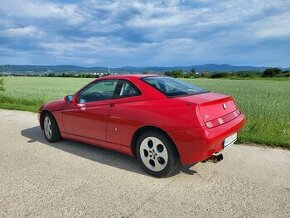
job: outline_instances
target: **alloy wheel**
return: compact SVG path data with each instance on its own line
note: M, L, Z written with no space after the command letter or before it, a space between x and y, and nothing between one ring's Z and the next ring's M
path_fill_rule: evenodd
M145 166L149 169L155 172L159 172L163 170L167 165L168 161L168 152L166 148L166 147L161 140L155 137L147 137L141 142L140 151L139 149L141 159Z
M52 126L50 118L47 116L46 116L44 120L44 131L47 138L50 139L52 136Z

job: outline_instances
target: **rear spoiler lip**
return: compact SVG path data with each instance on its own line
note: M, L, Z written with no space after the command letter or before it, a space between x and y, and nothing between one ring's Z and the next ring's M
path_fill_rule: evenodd
M214 103L222 103L226 101L234 101L233 98L234 97L228 96L224 96L224 97L213 100L210 100L203 103L197 104L200 106L205 106L210 105Z
M191 95L174 97L174 98L179 99L188 103L203 106L210 105L214 103L220 103L228 101L234 101L233 97L232 96L218 93L210 92L204 92L206 93L202 93ZM205 97L204 99L203 95L209 95L214 95L209 98Z

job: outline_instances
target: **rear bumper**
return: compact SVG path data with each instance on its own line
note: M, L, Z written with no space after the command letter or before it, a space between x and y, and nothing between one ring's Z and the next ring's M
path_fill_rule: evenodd
M174 141L180 156L181 164L187 165L199 162L207 159L213 154L219 152L223 149L223 142L225 138L236 132L239 132L243 126L245 122L245 116L241 113L237 118L229 122L214 128L209 129L205 126L200 128L178 131L168 133L172 139Z

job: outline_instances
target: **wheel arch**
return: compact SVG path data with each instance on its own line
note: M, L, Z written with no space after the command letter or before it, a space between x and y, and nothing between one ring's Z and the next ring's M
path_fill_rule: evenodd
M180 156L178 150L175 143L172 139L167 133L167 132L160 128L155 126L144 126L142 127L141 127L137 130L135 132L132 138L131 143L132 152L136 157L136 147L138 139L143 133L150 131L155 131L161 133L167 137L172 143L173 144L178 155L179 158Z

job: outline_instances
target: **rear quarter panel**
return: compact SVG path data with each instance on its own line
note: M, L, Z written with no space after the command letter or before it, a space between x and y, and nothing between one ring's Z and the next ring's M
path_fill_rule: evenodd
M152 99L127 102L123 102L115 103L113 107L110 108L109 115L110 113L107 129L107 140L111 142L126 145L131 145L132 138L135 132L140 128L146 126L152 126L157 127L167 132L193 128L200 126L196 113L196 105L186 103L186 102L175 99L161 98L163 99Z

